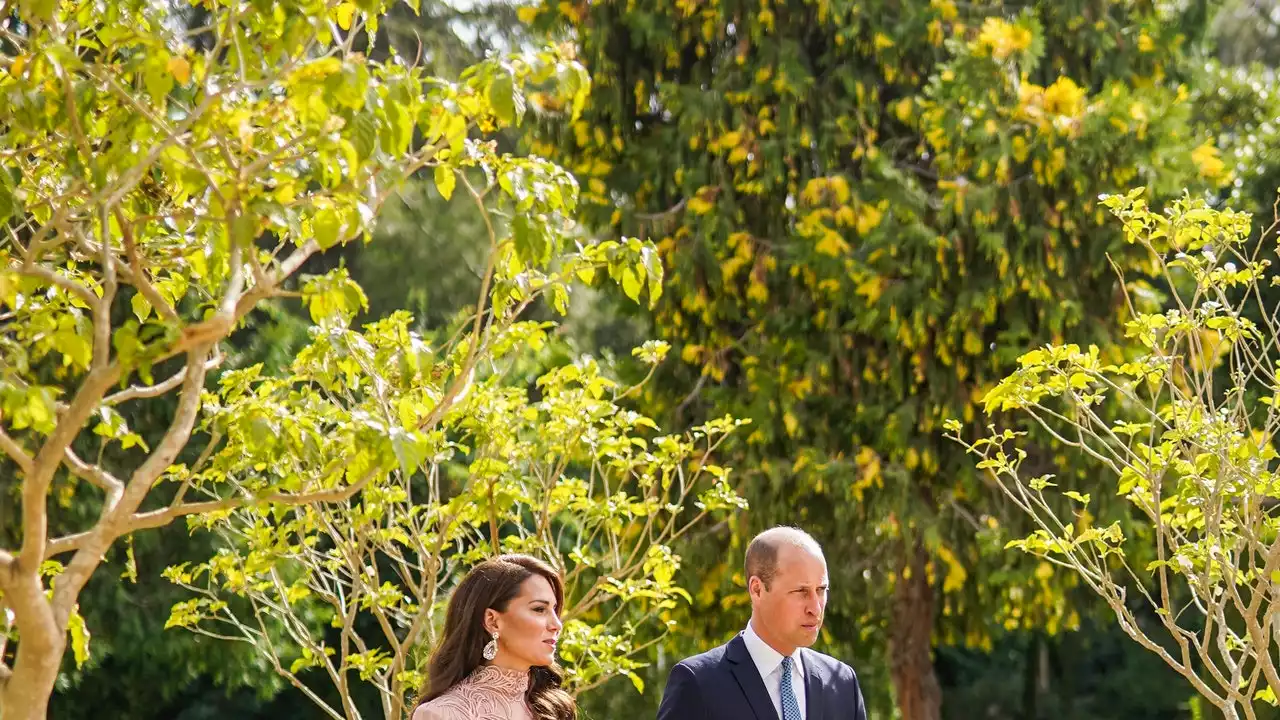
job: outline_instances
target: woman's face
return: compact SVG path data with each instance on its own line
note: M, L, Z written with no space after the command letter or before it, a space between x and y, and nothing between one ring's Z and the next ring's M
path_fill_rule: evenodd
M499 634L498 652L492 664L512 669L525 670L532 666L547 666L553 663L556 644L562 625L558 616L559 611L550 581L540 575L534 575L524 581L517 596L511 600L504 612L487 611L487 627L492 632L495 628Z

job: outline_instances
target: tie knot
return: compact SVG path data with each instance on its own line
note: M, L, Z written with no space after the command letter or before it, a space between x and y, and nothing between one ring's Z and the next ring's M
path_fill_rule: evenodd
M785 656L782 661L781 667L784 673L790 673L793 666L793 658L789 656Z

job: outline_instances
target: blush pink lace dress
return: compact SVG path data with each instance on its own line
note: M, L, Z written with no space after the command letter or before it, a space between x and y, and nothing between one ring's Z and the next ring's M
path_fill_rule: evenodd
M438 697L418 707L412 716L412 720L533 720L533 716L524 700L529 684L529 673L490 666L481 666L460 682Z

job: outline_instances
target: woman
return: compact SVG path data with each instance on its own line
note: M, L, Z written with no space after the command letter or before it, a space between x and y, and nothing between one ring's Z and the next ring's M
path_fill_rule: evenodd
M428 684L420 696L412 720L575 720L577 710L573 699L560 688L561 675L554 663L555 645L562 626L558 616L563 602L563 582L548 564L526 555L505 555L484 562L472 569L457 587L449 603L442 637L428 664Z

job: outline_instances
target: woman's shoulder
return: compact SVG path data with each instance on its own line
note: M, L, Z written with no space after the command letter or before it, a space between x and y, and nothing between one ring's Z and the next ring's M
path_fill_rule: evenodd
M414 711L411 720L470 720L511 717L511 713L517 704L516 700L496 695L487 688L466 682L454 686L439 696L421 705ZM518 702L519 710L525 710L522 700ZM521 713L519 717L525 717L527 713Z
M450 691L417 707L412 716L411 720L469 720L471 709L466 702L455 693Z

